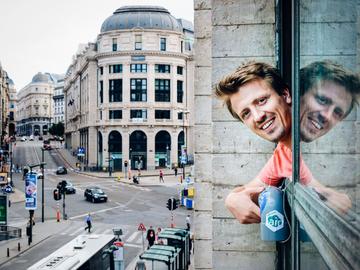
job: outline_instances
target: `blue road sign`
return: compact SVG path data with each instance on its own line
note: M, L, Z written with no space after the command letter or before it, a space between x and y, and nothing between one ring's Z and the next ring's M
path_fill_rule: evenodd
M28 210L33 210L37 209L37 175L28 173L26 176L25 183L25 208Z
M10 185L7 185L5 189L6 194L7 193L11 193L13 189L12 188Z
M85 156L85 148L83 147L79 147L78 150L77 156Z

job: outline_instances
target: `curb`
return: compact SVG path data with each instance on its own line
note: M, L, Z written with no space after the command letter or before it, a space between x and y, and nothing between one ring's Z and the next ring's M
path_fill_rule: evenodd
M17 258L18 257L32 248L37 246L39 244L43 242L52 236L53 235L48 235L48 236L42 239L36 243L30 246L29 246L25 249L24 249L21 251L16 255L8 259L3 262L0 263L0 267L9 262L15 258Z

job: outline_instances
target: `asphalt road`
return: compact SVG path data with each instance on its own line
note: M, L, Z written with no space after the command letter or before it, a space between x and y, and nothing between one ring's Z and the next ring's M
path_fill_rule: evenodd
M122 228L124 232L123 240L128 244L125 250L125 262L127 266L142 250L142 240L141 233L137 231L138 224L144 223L146 227L168 227L170 223L170 213L166 207L167 198L178 195L178 186L149 186L145 187L128 185L108 179L84 176L70 171L67 175L59 176L55 174L56 167L64 165L63 161L53 149L52 151L44 151L44 157L46 164L44 177L45 213L45 221L56 218L56 211L58 204L53 198L52 192L58 182L64 179L70 180L77 190L76 194L66 196L66 214L70 220L62 222L69 222L69 228L58 235L54 235L1 267L1 269L25 269L44 257L48 255L72 239L84 232L85 223L84 219L87 213L91 212L93 219L94 233L112 233L112 228ZM14 150L13 163L21 165L40 163L42 156L41 150L42 142L37 140L32 142L18 142ZM83 194L86 187L94 185L99 186L108 196L108 203L92 203L85 200ZM9 210L9 224L17 224L26 223L28 218L28 212L25 208L23 203L14 203ZM175 213L175 224L185 227L185 216L191 212L184 209L178 209ZM38 185L38 208L35 212L35 222L41 222L41 181ZM20 174L14 174L14 183L17 188L23 189L24 183ZM62 208L62 200L59 207Z

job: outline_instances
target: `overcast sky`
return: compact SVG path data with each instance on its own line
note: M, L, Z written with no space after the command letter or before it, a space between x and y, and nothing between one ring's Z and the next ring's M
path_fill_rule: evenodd
M29 83L34 75L38 72L65 73L80 43L86 43L90 41L94 41L99 33L102 22L118 8L125 5L157 5L162 6L169 10L171 14L177 18L183 18L193 22L193 0L0 0L1 15L0 20L0 61L3 68L7 71L10 78L14 81L17 91Z

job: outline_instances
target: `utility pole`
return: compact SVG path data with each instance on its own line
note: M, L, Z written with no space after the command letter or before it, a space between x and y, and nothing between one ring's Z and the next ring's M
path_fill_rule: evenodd
M44 169L44 149L45 148L41 147L42 153L42 159L40 167L41 167L42 179L42 223L44 223L44 203L45 205L44 200L44 182L45 178Z
M13 187L14 186L13 181L13 145L12 138L10 138L9 150L10 160L10 185Z

